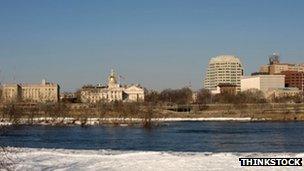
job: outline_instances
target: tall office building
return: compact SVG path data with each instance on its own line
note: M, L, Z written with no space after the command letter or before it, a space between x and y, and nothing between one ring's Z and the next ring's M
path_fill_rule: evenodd
M236 85L237 89L237 91L240 91L241 83L241 77L242 77L244 73L242 64L239 58L235 56L229 55L223 55L215 57L214 57L210 59L206 74L204 81L204 87L212 91L216 91L219 84L222 83L227 83L229 84Z

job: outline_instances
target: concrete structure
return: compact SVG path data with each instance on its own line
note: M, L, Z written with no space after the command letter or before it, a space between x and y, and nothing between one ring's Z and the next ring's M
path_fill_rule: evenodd
M256 89L260 90L265 93L270 89L280 88L284 88L285 86L285 76L283 75L257 75L253 76L246 76L242 77L241 82L241 91L244 91L252 89Z
M42 80L42 82L37 84L4 84L2 87L2 91L3 91L2 95L2 99L7 102L12 101L36 102L58 102L59 98L60 90L60 88L58 84L46 82L45 80Z
M210 90L211 91L215 91L217 90L217 86L221 83L227 83L231 84L236 85L237 89L237 91L239 91L241 86L241 76L242 78L244 72L242 64L238 57L229 55L221 55L223 56L218 56L210 59L208 67L204 81L204 86L205 88Z
M138 85L133 85L121 86L118 82L118 78L116 73L112 70L111 73L108 78L108 82L107 86L98 85L96 86L86 86L82 87L81 94L81 101L85 103L94 103L102 101L108 102L115 101L123 101L128 102L144 101L144 89Z

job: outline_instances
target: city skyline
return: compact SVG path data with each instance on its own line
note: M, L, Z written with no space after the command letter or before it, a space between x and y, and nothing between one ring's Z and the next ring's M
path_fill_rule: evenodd
M105 83L109 71L113 68L121 75L127 78L122 82L129 83L138 83L150 89L180 88L186 86L191 82L193 89L202 88L202 81L210 58L224 54L238 56L243 64L245 73L247 75L258 70L260 65L268 63L267 56L275 52L280 52L282 62L297 63L302 63L304 58L304 51L302 47L304 43L304 36L302 32L304 26L302 9L304 2L294 0L292 4L284 1L261 1L247 2L235 0L227 2L201 1L155 1L151 2L135 1L124 2L114 1L91 1L87 3L79 1L30 1L15 3L11 1L2 1L0 8L0 57L1 61L0 68L1 72L0 77L1 82L38 82L43 78L60 84L63 91L72 91L86 84Z

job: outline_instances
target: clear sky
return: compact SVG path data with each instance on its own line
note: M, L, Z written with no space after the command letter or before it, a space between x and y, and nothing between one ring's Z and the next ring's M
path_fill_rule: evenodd
M237 55L241 58L247 74L256 71L261 64L267 63L267 56L275 51L281 53L281 60L285 62L304 62L304 0L157 0L18 0L0 0L0 81L5 82L37 82L44 78L50 81L59 83L64 91L70 91L88 83L105 83L107 75L112 67L125 77L124 83L139 83L150 89L179 88L186 86L191 82L193 89L202 88L202 81L208 61L211 57L223 54Z

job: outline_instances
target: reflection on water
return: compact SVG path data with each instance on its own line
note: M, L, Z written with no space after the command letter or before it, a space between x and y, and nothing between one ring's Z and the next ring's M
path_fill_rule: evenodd
M304 122L249 122L245 123L239 122L172 122L150 129L144 129L140 127L123 127L101 126L84 127L74 126L58 127L60 126L26 126L12 127L4 134L0 136L0 145L5 146L41 148L89 149L135 150L154 151L186 151L209 152L304 152Z

